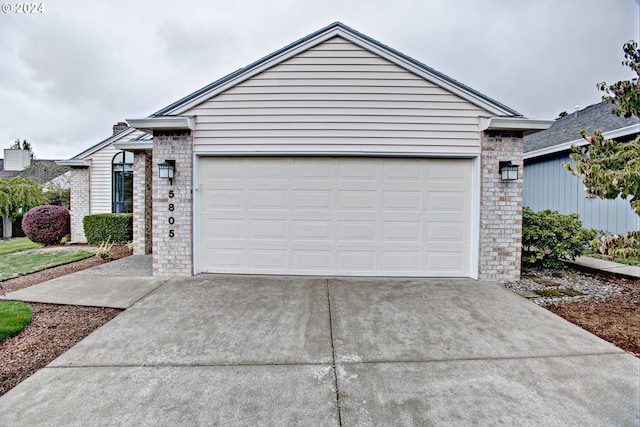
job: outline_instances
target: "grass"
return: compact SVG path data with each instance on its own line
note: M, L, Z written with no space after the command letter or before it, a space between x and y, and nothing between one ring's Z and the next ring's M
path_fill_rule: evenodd
M3 241L0 241L0 255L3 255L16 252L42 247L42 245L37 243L33 242L27 238L22 238L18 239L15 239Z
M23 302L15 301L2 301L0 304L0 343L23 330L32 320L32 312L29 306Z
M11 253L0 256L0 281L39 271L56 266L73 262L88 258L94 255L94 251L78 250L63 249L59 250L36 251Z

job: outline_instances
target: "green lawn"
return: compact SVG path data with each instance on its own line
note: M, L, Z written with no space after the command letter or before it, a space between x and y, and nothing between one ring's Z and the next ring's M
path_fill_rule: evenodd
M18 252L0 255L0 281L50 268L56 266L78 261L93 256L95 252L91 251L75 249L61 249L57 250L53 250L24 252Z
M0 343L23 330L32 320L32 312L29 306L23 302L15 301L0 301Z
M19 239L14 239L5 241L3 240L0 241L0 255L3 255L35 248L42 247L42 244L35 243L30 240L26 238L21 238Z

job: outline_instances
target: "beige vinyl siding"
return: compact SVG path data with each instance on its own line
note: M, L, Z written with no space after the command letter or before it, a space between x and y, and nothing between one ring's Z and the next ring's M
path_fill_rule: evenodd
M118 153L122 151L115 148L112 143L91 154L85 158L91 159L90 176L90 189L91 193L90 204L90 214L107 213L112 213L112 165L113 157ZM141 131L134 131L121 139L113 142L121 142L134 139L143 134Z
M411 147L409 151L428 152L479 153L479 138L478 117L490 115L484 110L387 60L340 37L336 37L303 52L229 89L185 113L196 116L195 150L201 152L257 150L309 151L324 150L334 147L339 151L368 151L391 152L400 146Z

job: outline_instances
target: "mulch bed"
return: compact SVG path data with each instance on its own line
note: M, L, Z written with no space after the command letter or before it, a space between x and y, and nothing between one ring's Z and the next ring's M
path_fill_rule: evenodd
M0 396L45 366L98 328L117 316L123 310L108 308L29 303L33 313L33 321L21 332L0 345ZM114 245L111 251L111 257L104 260L97 257L93 257L1 282L2 290L7 293L125 257L131 254L126 245Z
M588 331L640 358L640 280L627 279L618 277L615 281L629 292L609 298L582 302L553 304L544 305L548 310Z

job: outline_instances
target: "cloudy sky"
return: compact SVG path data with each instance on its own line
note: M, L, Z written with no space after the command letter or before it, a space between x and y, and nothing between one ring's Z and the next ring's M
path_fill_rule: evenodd
M68 159L110 135L112 124L127 118L142 118L207 84L337 20L408 55L533 118L554 119L561 112L599 102L601 95L595 86L598 81L613 82L633 76L621 63L623 42L639 37L640 7L637 0L245 0L184 0L178 1L126 0L44 0L42 13L16 14L17 2L2 0L4 13L0 12L0 148L7 148L17 138L30 140L39 159Z

